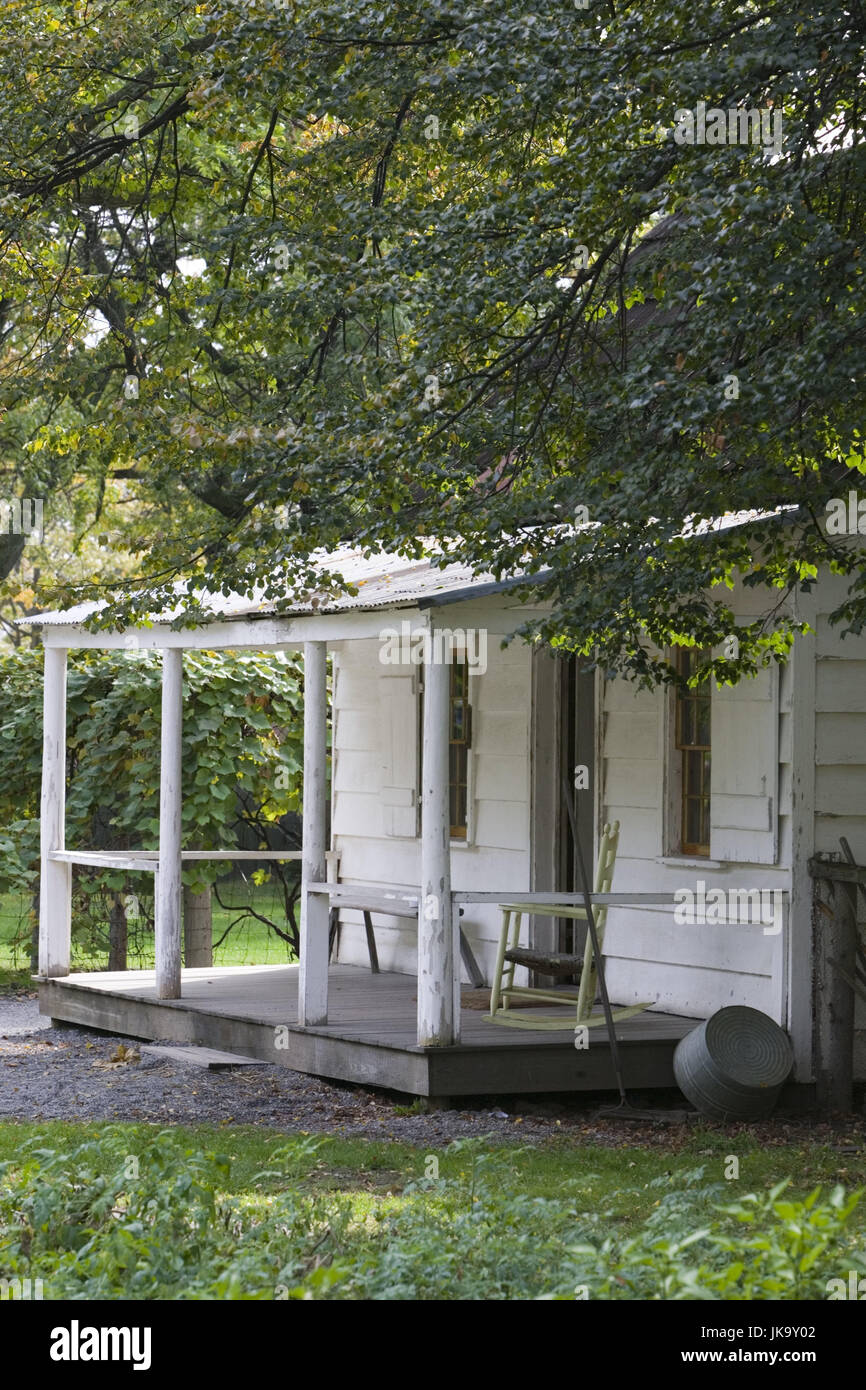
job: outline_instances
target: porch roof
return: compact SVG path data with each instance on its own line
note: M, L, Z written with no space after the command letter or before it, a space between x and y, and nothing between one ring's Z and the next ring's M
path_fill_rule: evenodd
M184 598L189 594L208 614L196 616L196 627L276 619L282 626L280 635L262 643L263 647L312 634L290 631L286 620L331 619L329 635L338 636L335 615L403 609L419 610L504 592L531 581L543 581L547 571L496 579L492 574L475 572L468 564L459 561L443 564L441 550L433 550L423 559L385 552L371 553L349 546L330 553L320 552L311 559L322 576L338 575L353 592L340 593L307 591L279 602L266 598L260 587L250 595L212 593L180 581L175 588L179 600L174 608L148 615L145 626L165 629L184 616ZM125 646L124 639L112 631L90 632L87 623L108 605L105 600L37 614L18 620L23 624L89 634L88 646ZM770 511L740 511L697 522L687 517L681 535L694 539L776 517L790 520L797 507L780 507ZM176 640L182 634L175 628L173 645L199 645L194 641ZM593 522L576 529L594 529Z
M228 595L193 588L183 581L176 586L178 601L176 608L149 615L148 623L169 624L184 612L183 598L189 593L212 614L202 622L277 616L299 616L363 610L372 611L409 606L424 607L455 600L482 592L498 592L514 585L515 579L498 581L490 574L479 574L463 563L455 562L442 566L433 554L421 560L385 552L371 555L357 548L346 547L337 551L312 557L321 574L336 573L355 591L337 595L306 592L280 603L265 597L260 587L249 597L235 593ZM20 621L29 625L81 627L107 606L107 601L97 601L30 616Z

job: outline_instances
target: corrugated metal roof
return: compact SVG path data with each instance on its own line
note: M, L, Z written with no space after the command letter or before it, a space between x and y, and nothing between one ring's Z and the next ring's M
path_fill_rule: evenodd
M280 606L278 614L288 616L417 605L445 600L450 596L476 589L507 588L507 582L497 583L490 574L477 574L466 564L452 563L441 569L429 559L419 560L386 553L366 557L360 550L346 549L316 558L319 570L338 574L359 592L335 597L311 594L296 603ZM191 590L187 584L178 584L177 591L179 598L190 592L217 618L228 619L273 616L277 610L274 600L237 595L210 594L204 590ZM20 621L33 625L79 625L106 606L105 602L93 602L31 616ZM184 610L180 601L176 608L149 616L150 622L169 622Z
M478 573L462 562L436 566L433 558L420 560L383 552L370 556L358 549L348 548L311 557L320 571L338 574L359 592L337 596L311 594L277 609L273 600L237 595L210 594L204 590L191 590L185 582L177 585L178 600L191 591L216 619L235 619L273 616L278 611L281 616L383 609L400 606L432 606L486 593L503 592L519 582L520 576L498 582L490 573ZM765 511L754 510L733 512L708 520L686 520L681 535L692 538L798 512L796 505ZM19 621L33 625L79 625L107 605L102 602L81 604L70 608L36 615ZM167 623L181 614L185 605L180 600L176 608L149 616L149 622ZM578 529L594 529L594 522ZM543 580L544 572L533 577Z

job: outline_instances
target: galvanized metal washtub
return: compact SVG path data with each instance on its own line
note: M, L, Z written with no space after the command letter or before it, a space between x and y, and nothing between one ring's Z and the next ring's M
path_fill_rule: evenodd
M689 1101L703 1114L716 1119L755 1119L770 1115L793 1065L793 1050L785 1032L766 1014L747 1006L730 1006L720 1010L681 1040L674 1053L673 1066L677 1084Z

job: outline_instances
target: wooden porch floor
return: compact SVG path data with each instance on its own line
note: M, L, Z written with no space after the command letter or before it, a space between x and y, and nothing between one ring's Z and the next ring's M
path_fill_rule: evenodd
M588 1050L574 1049L573 1009L563 1008L563 1032L537 1032L494 1025L478 1010L462 1009L462 1043L453 1047L421 1049L416 1044L416 980L411 976L386 973L374 975L364 968L336 964L329 969L329 1025L304 1029L297 1026L298 966L257 966L184 970L181 1000L156 1000L154 971L76 974L39 983L40 1011L54 1018L148 1040L159 1038L196 1043L259 1058L309 1074L431 1097L612 1089L616 1083L604 1027L592 1027ZM671 1059L676 1045L699 1021L668 1014L646 1012L616 1025L627 1085L636 1088L675 1086Z

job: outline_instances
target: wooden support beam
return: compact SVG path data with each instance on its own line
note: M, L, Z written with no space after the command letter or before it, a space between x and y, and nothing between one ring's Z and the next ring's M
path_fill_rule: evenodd
M303 832L298 1019L301 1026L314 1026L328 1023L329 904L327 898L307 891L311 883L324 881L326 873L327 801L327 713L326 646L324 640L304 644L304 743Z
M818 1107L825 1112L851 1112L853 1104L853 1073L855 994L853 984L856 966L856 883L837 879L835 872L816 879L815 933L817 937L815 987L815 1070ZM832 872L842 866L831 864L814 868L817 875L823 866Z
M432 661L425 666L423 708L422 821L421 848L421 895L418 934L417 1038L419 1046L448 1046L459 1042L460 1015L459 992L460 985L459 954L456 925L457 917L451 894L450 859L449 762L449 716L450 666Z
M157 853L145 857L132 852L63 851L51 853L50 858L59 863L67 865L78 865L101 868L107 870L116 869L140 873L155 872L158 862Z
M205 851L187 850L182 850L182 859L184 863L198 861L220 862L243 861L265 861L274 862L302 860L302 851L239 850L231 849L220 851L209 850Z
M175 999L181 996L182 863L181 854L182 702L183 654L179 648L168 648L163 651L160 786L160 820L158 873L156 880L155 941L156 992L159 999Z
M506 902L516 904L524 903L533 907L542 907L546 905L583 906L585 898L583 893L487 891L456 891L453 895L453 901L459 905L486 903L499 905ZM665 892L621 892L599 893L593 892L589 895L594 906L630 906L663 905L675 906L679 899L673 890Z
M40 826L41 848L41 874L39 924L39 973L47 978L69 975L71 930L71 866L52 857L53 853L63 851L65 847L66 674L67 670L66 649L54 648L45 652L43 712L43 757Z
M118 851L73 850L51 852L50 859L69 864L76 864L109 869L113 868L136 872L154 872L158 864L159 852L130 850ZM275 862L300 860L303 854L299 851L189 851L185 850L181 852L182 862L215 862L252 861Z
M191 628L173 629L165 622L158 622L147 628L127 627L123 633L106 629L92 632L77 624L46 624L41 632L45 647L100 649L167 649L174 648L200 650L234 649L275 650L302 650L306 644L322 641L328 644L348 640L366 640L378 638L384 624L399 627L401 621L411 621L413 628L426 628L426 620L415 604L372 610L341 609L335 612L281 617L271 616L217 620ZM525 620L522 611L515 619L512 627Z
M387 913L392 903L395 915L401 915L404 906L417 907L418 893L394 890L383 884L364 885L318 882L309 884L309 892L330 897L333 902L355 907L369 906L372 911ZM460 905L482 903L500 905L505 902L542 907L546 905L582 906L585 900L583 893L500 891L454 891L451 896L454 903ZM674 907L679 901L677 894L672 890L663 892L630 892L590 893L591 900L594 906L630 906L663 905ZM783 890L773 889L784 900L789 895Z

